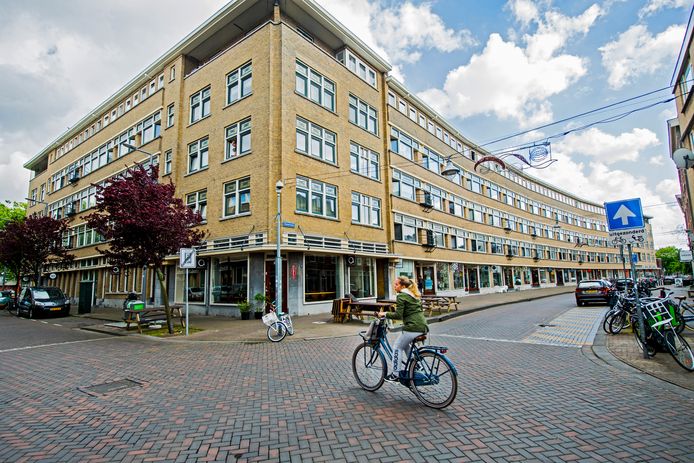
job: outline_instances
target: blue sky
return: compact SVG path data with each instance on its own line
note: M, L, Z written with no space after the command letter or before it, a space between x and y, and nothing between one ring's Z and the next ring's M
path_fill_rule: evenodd
M394 66L393 74L458 128L469 139L479 144L668 86L690 12L691 0L554 0L435 0L431 1L353 0L317 0L325 8ZM0 1L2 35L0 47L0 199L20 200L27 195L28 173L20 166L227 2L219 0L149 0L147 10L152 14L143 14L141 2L134 0L108 1L70 0L59 2ZM652 215L657 246L686 244L685 234L676 232L683 222L673 196L679 192L675 169L667 154L666 120L675 116L674 101L633 114L617 122L597 126L552 139L552 155L559 160L549 168L529 173L597 203L641 196L647 214ZM540 140L596 120L582 118L486 147L493 150ZM628 108L669 99L669 89Z

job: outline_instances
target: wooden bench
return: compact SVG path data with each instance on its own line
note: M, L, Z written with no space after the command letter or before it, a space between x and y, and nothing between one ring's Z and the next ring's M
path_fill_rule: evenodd
M126 330L129 330L131 324L136 324L139 333L142 334L142 326L157 322L166 322L166 313L164 307L158 307L156 308L146 308L142 310L131 310L125 309L123 315L123 319L126 324ZM185 317L184 317L180 306L171 306L171 314L172 318L178 318L182 327L185 328Z
M449 312L454 310L458 311L458 303L456 297L452 296L430 296L422 296L422 309L429 312L427 316L430 317L435 310L439 312Z
M691 299L694 299L694 290L691 289L687 291L687 297Z
M343 298L333 300L332 311L333 318L334 322L339 323L343 323L349 316L349 305L350 299Z

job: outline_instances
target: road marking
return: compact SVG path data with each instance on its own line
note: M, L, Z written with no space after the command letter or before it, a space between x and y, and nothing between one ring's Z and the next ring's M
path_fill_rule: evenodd
M434 334L433 336L447 337L465 339L486 341L499 342L511 343L524 344L538 344L536 343L532 343L522 340L502 339L496 338L482 337L478 337L463 335L439 334ZM574 345L569 345L561 343L543 342L542 345L547 345L559 347L569 347L578 348L582 346Z
M108 337L98 338L85 340L71 341L67 341L58 343L54 343L32 346L28 346L8 349L0 350L0 353L11 352L16 351L27 350L46 347L71 344L90 342L96 341L100 341L113 338L109 335Z
M52 324L55 326L64 326L62 324L54 323Z

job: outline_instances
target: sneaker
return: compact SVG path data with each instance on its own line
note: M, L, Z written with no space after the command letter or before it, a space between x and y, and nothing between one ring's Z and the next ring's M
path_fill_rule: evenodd
M395 382L399 381L399 375L395 374L396 373L392 373L386 376L385 376L384 380L390 382Z

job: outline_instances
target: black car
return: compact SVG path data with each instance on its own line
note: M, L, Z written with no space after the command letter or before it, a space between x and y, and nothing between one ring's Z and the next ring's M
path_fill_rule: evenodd
M625 279L619 279L615 281L615 286L618 291L624 291L628 288L633 290L634 284L634 283L632 279L628 278L623 278Z
M17 307L17 315L20 316L24 314L29 318L34 318L41 315L68 316L70 311L70 301L59 288L53 287L27 287L22 290Z
M609 304L609 303L615 289L606 280L584 280L579 282L575 291L576 302L578 306L582 306L588 303L594 302L596 303Z

